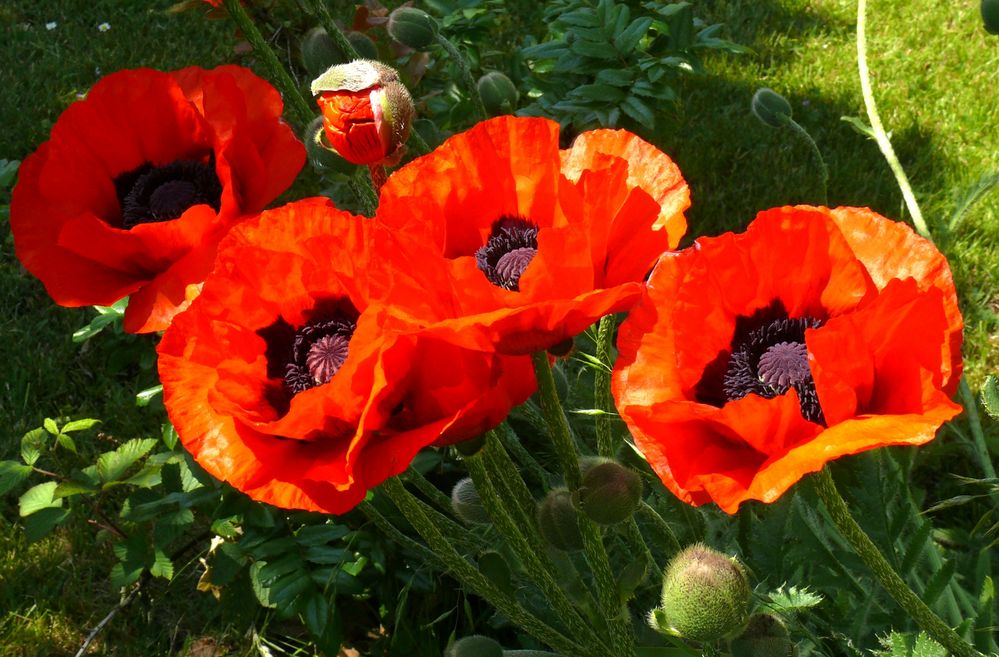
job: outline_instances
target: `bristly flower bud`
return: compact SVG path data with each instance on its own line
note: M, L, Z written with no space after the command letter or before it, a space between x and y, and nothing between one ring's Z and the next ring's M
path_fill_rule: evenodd
M751 112L763 123L772 127L779 128L784 126L786 119L792 118L792 109L789 103L783 96L768 88L760 88L754 94L751 101Z
M311 76L316 76L332 66L345 61L342 54L334 41L322 27L314 27L307 32L301 42L300 48L304 67Z
M437 41L439 30L438 22L424 11L411 7L399 7L390 13L387 25L387 30L392 39L403 45L416 50L421 50L425 49Z
M577 505L590 519L599 524L610 525L624 521L636 511L641 501L643 487L640 475L620 464L609 459L601 462L583 464L582 485L574 494Z
M325 142L323 146L334 151L349 162L361 165L383 164L390 165L397 164L402 155L410 132L414 111L412 98L394 69L373 60L356 60L349 63L331 67L313 81L311 89L322 112Z
M491 638L481 635L470 635L459 640L452 644L444 653L444 657L503 657L503 650L501 645Z
M480 497L471 478L465 477L456 483L451 493L452 508L457 516L467 523L474 524L491 524L491 519L482 505Z
M776 616L769 614L756 614L751 617L745 630L736 638L730 642L730 651L733 657L795 657L797 650L784 623Z
M519 98L519 92L509 77L498 71L492 71L480 77L477 83L477 89L485 108L491 117L504 114L512 114L516 108Z
M668 566L664 576L661 605L650 614L650 623L654 629L667 634L702 642L719 640L739 633L746 625L750 595L748 583L742 566L736 561L701 544L694 544L675 556Z
M564 551L573 551L581 549L583 545L582 537L578 524L578 513L572 501L572 494L566 488L557 488L550 491L539 507L537 517L540 531L544 539L553 546Z
M981 15L983 20L984 28L988 33L995 35L999 35L999 0L982 0L980 5Z

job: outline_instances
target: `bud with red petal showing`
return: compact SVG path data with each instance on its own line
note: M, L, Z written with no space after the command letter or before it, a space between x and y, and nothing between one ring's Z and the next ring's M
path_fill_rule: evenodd
M410 131L414 111L412 98L393 68L372 60L356 60L349 63L333 66L313 81L311 88L322 111L324 146L334 151L349 162L360 165L396 164L402 156Z
M701 642L715 641L739 634L746 625L750 598L750 591L744 570L739 562L700 544L694 544L675 556L668 566L664 575L661 605L650 614L649 621L653 628L663 633Z

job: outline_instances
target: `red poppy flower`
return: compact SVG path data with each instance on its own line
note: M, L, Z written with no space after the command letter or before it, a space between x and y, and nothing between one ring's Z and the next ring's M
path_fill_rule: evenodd
M522 354L547 348L580 332L605 314L626 310L640 297L644 278L662 252L676 246L686 227L683 211L689 206L689 191L676 165L663 153L634 135L621 130L598 130L581 134L569 150L559 151L558 124L548 120L505 116L486 121L444 143L441 147L394 172L382 189L377 220L413 243L406 248L421 255L415 265L437 290L450 289L455 320L440 328L453 331L452 340L471 340L478 334L502 353ZM407 307L413 300L398 298L397 307Z
M617 406L643 453L668 488L684 501L697 505L712 501L731 514L747 499L773 502L805 474L820 470L828 460L883 446L926 443L961 408L949 400L960 378L962 324L950 271L942 254L906 226L888 220L867 209L794 207L763 211L743 234L700 239L690 249L663 256L649 280L647 293L621 326L612 388Z
M433 296L404 273L393 269L392 252L377 238L373 222L335 209L326 199L308 199L267 212L234 228L220 245L216 267L191 307L176 317L159 345L159 369L167 411L185 446L207 471L259 500L283 507L342 513L358 503L369 488L404 470L421 447L471 438L501 422L512 407L529 397L534 385L528 360L465 350L422 333L419 326L392 314L377 302L389 286L414 296Z
M85 99L70 106L55 123L49 140L24 161L12 199L11 222L17 255L29 271L42 280L53 299L63 306L107 305L131 294L124 325L130 333L164 330L174 313L189 303L210 268L219 238L240 218L259 211L289 186L304 163L305 150L281 119L281 97L269 84L241 66L225 66L209 71L191 67L171 74L145 69L120 71L97 82Z

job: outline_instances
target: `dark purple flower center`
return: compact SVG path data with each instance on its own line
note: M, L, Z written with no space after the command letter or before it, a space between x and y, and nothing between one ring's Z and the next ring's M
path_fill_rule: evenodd
M325 317L312 320L295 331L289 362L285 365L284 380L285 386L290 393L295 394L330 381L347 359L349 343L356 327L356 317L339 311Z
M477 266L494 285L508 290L519 291L519 279L537 253L538 225L520 217L502 216L493 223L488 241L475 252Z
M139 224L168 221L178 218L190 207L200 204L207 204L217 212L220 208L222 186L215 172L213 157L207 162L192 160L178 160L162 166L157 166L147 163L115 177L114 183L121 211L121 228L130 229Z
M722 383L725 400L732 401L753 393L765 398L777 397L794 388L798 394L802 416L813 423L825 424L809 365L804 335L807 328L819 328L823 321L811 317L789 318L784 310L775 306L768 310L769 317L758 317L756 321L743 322L737 326Z

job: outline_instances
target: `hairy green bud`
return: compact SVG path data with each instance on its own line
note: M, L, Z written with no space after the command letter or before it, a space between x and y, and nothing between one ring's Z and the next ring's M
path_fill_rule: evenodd
M751 101L751 111L763 123L772 127L779 128L784 126L786 119L792 118L792 109L789 103L783 96L768 88L760 88L754 94Z
M750 591L744 570L738 562L701 544L695 544L676 555L668 566L664 575L661 606L650 614L650 624L660 632L696 641L714 641L726 638L740 632L746 624L750 597Z
M488 637L480 635L472 635L463 638L452 644L444 653L444 657L503 657L503 650L500 644L494 640Z
M452 508L457 516L467 523L474 524L491 524L491 519L482 505L480 497L471 478L467 477L457 482L452 490L451 498Z
M614 461L605 460L596 464L582 463L583 474L581 487L575 494L577 505L592 521L603 525L612 525L628 519L637 509L641 502L643 486L640 474Z
M574 551L582 548L582 538L578 525L578 513L572 501L572 494L566 488L557 488L550 491L539 507L537 517L540 531L544 539L553 546L564 551Z
M745 630L736 638L730 642L730 651L733 657L795 657L797 652L795 644L791 640L787 628L779 618L770 614L756 614L751 617Z
M352 31L347 33L346 37L348 41L362 59L377 60L378 56L377 48L373 40L363 32Z
M509 77L498 71L492 71L480 77L477 83L477 89L485 108L490 116L495 116L505 114L510 114L516 109L519 98L519 92Z
M387 30L392 39L403 45L416 50L423 50L436 42L439 31L439 27L436 20L423 11L412 7L399 7L390 13L387 25Z

